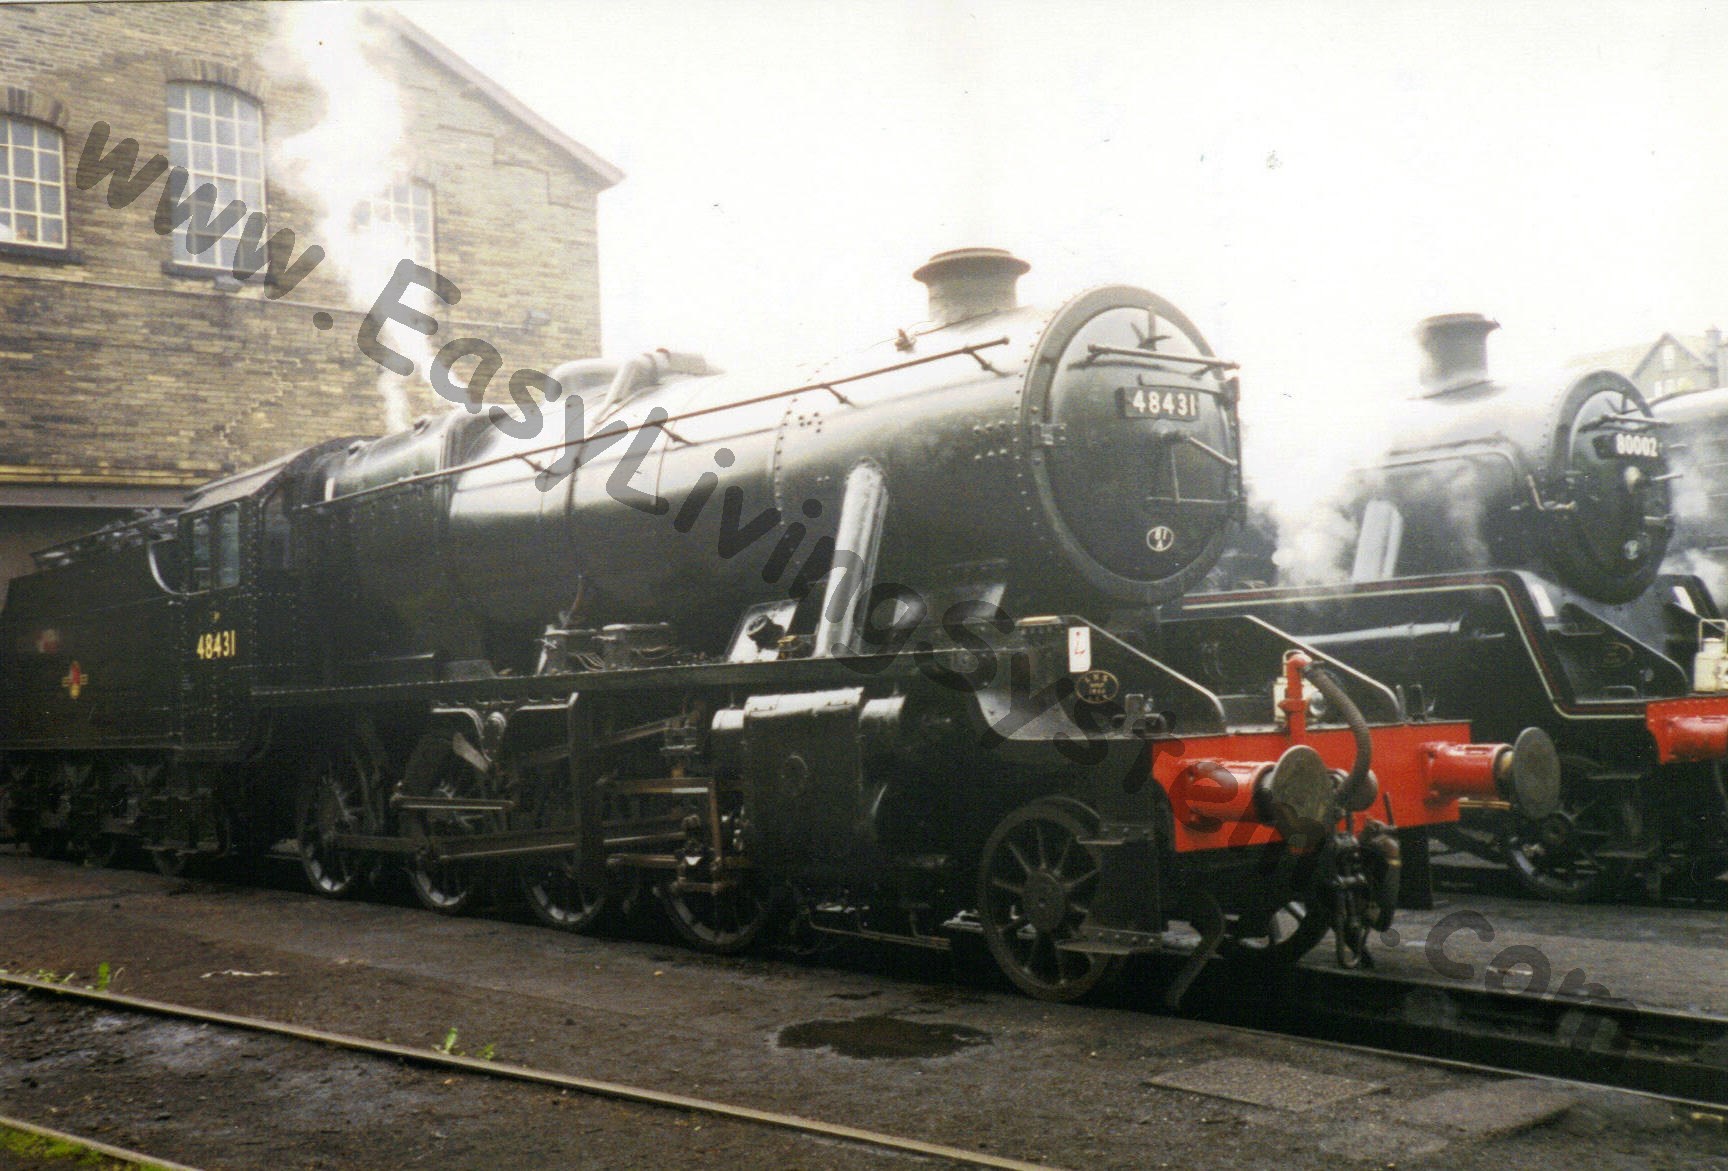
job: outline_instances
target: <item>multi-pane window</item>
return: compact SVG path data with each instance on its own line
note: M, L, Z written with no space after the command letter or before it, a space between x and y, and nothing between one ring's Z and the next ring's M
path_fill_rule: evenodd
M189 175L183 200L194 200L193 214L173 235L174 258L183 263L227 268L232 266L245 217L221 236L202 230L235 199L244 203L247 212L265 212L263 131L261 106L240 94L222 87L203 84L175 83L168 87L170 161ZM207 184L215 187L215 201L194 199L195 191Z
M67 240L62 159L63 146L60 132L47 125L16 117L0 117L0 242L15 242L64 248Z
M428 268L435 267L434 189L430 183L415 179L404 179L395 182L383 192L362 204L356 210L355 221L358 228L364 229L373 224L386 225L395 229L409 250L409 258Z

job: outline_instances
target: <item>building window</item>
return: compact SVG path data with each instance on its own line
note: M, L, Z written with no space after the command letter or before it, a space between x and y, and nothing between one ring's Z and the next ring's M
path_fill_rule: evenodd
M363 230L373 225L387 226L400 235L410 258L427 269L435 267L435 206L433 185L420 179L398 180L382 193L363 203L356 210L356 227Z
M1671 343L1663 346L1662 359L1662 367L1664 371L1674 371L1677 358L1676 347Z
M67 240L64 184L62 164L63 152L62 134L50 126L20 118L0 116L0 241L64 248Z
M193 215L173 236L174 260L188 264L231 269L245 217L221 236L196 230L198 220L207 225L236 199L243 203L248 213L265 211L263 134L261 106L235 91L213 85L176 83L168 87L170 161L187 172L186 198L205 184L215 187L215 203L196 202Z

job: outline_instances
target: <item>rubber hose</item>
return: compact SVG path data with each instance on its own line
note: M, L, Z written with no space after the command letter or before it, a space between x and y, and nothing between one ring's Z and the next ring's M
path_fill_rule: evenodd
M1341 687L1318 663L1312 663L1303 671L1305 675L1341 715L1349 727L1355 739L1356 751L1351 771L1341 790L1346 793L1358 791L1367 779L1372 764L1372 738L1366 721L1358 708Z

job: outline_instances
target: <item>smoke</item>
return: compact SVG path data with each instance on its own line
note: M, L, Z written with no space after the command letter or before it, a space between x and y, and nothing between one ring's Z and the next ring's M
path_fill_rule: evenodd
M380 32L362 4L339 2L281 4L275 8L281 59L293 63L294 79L308 81L322 92L324 107L319 121L309 129L275 145L272 162L318 205L317 234L344 285L350 307L368 309L401 260L414 254L406 228L371 215L372 203L404 175L405 113L397 88L383 67ZM381 370L377 383L387 430L405 428L410 420L410 391L418 381ZM423 380L432 360L426 336L391 322L385 327L384 340L416 363L416 372ZM432 306L423 302L413 306L427 312Z
M1348 580L1355 560L1363 505L1373 496L1377 472L1395 449L1422 446L1454 429L1459 400L1418 397L1419 345L1401 341L1385 347L1360 369L1339 375L1354 384L1341 387L1309 386L1301 393L1277 393L1253 412L1245 394L1243 412L1251 512L1276 522L1278 582L1293 585L1330 584ZM1488 507L1503 489L1485 466L1448 460L1430 472L1408 467L1401 475L1405 512L1400 574L1441 571L1493 563L1493 543L1506 519ZM1547 409L1553 390L1578 378L1579 372L1533 374L1522 368L1497 369L1489 363L1504 421ZM1422 547L1423 533L1445 533L1445 548Z
M1305 411L1293 404L1300 400L1286 395L1256 411L1244 404L1244 438L1251 442L1256 431L1263 436L1250 456L1245 476L1252 513L1269 518L1276 528L1278 581L1285 584L1320 584L1342 580L1348 575L1356 536L1355 515L1361 470L1377 465L1390 444L1393 427L1392 410L1403 388L1395 379L1380 395L1348 410L1338 410L1339 396L1323 393L1299 396L1301 401L1331 405ZM1338 412L1329 420L1315 415L1328 409Z
M1694 425L1684 444L1673 444L1673 467L1680 475L1673 483L1673 509L1678 527L1663 567L1665 572L1692 574L1702 578L1720 604L1728 604L1728 517L1722 509L1722 502L1728 499L1728 484L1720 451L1712 442L1708 429Z

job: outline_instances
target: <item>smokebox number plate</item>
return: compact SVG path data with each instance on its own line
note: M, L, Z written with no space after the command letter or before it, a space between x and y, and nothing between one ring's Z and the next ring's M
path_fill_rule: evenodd
M1199 418L1201 395L1196 391L1144 386L1122 387L1118 391L1121 412L1125 418L1139 418L1170 419L1180 421L1193 421Z

